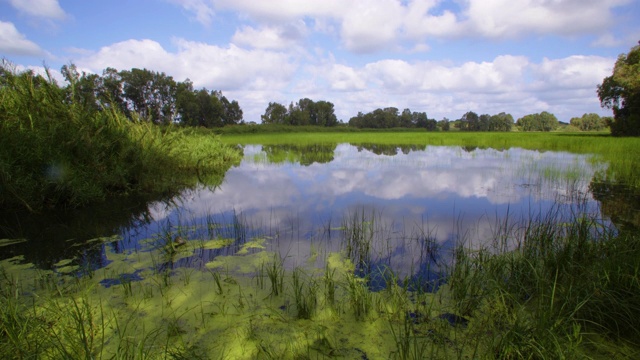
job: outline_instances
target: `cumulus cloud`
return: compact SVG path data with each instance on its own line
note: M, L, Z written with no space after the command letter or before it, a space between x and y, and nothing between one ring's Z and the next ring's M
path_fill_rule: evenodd
M27 39L26 36L19 32L13 23L0 21L0 52L9 55L27 55L38 56L44 53L42 49L35 43Z
M305 23L302 20L285 25L265 26L258 29L250 26L243 26L232 36L232 43L242 46L246 46L261 49L278 49L282 50L297 46L298 43L303 40L307 31Z
M165 49L156 41L145 39L143 40L129 40L102 47L96 54L76 60L78 64L98 71L108 67L113 67L121 70L134 67L151 69L157 71L163 71L181 81L186 78L191 78L196 87L204 86L211 89L228 90L235 90L239 89L252 90L277 89L286 85L295 69L295 65L290 62L288 55L277 52L269 52L261 50L246 50L233 45L222 47L175 38L174 43L178 48L176 52L170 52Z
M212 6L209 1L205 0L169 0L169 2L176 4L184 8L188 12L192 13L196 21L201 23L206 26L208 26L212 23L215 12Z
M440 0L357 0L346 2L336 0L314 1L280 0L264 1L240 0L170 0L198 16L210 21L215 9L238 12L261 26L243 28L236 35L238 42L247 43L255 47L258 39L262 38L267 45L279 37L273 26L286 22L309 20L316 24L315 30L333 32L347 50L358 53L366 53L387 49L392 45L406 40L424 43L426 39L455 37L469 35L500 39L527 36L532 33L568 36L583 34L595 34L607 30L614 22L613 10L617 7L628 4L630 0L572 0L560 1L538 0L465 0L457 3L461 11L441 8L449 2ZM607 39L602 39L598 43L605 43Z
M532 68L537 79L534 83L534 87L544 89L554 88L557 89L581 89L588 88L595 89L595 86L601 83L603 78L612 74L614 59L597 56L586 56L576 55L565 58L552 60L544 58L542 63L533 65Z
M11 5L20 12L30 16L45 18L56 20L63 20L66 16L64 10L59 6L58 0L9 0Z
M120 70L135 68L146 68L151 70L164 72L180 82L187 78L191 79L196 88L205 87L209 89L221 90L229 97L239 101L243 109L246 121L259 121L260 117L269 102L282 97L281 93L290 83L299 65L288 53L258 49L248 50L232 44L227 47L223 47L177 38L172 41L177 49L173 51L169 51L156 41L145 39L140 40L132 39L105 46L89 56L82 56L72 61L80 67L86 68L98 73L108 67Z
M456 118L470 110L480 113L494 114L505 111L510 112L516 118L531 113L551 110L561 119L567 119L585 112L601 112L595 93L596 86L610 73L616 59L594 56L574 56L558 59L545 59L537 63L523 56L502 55L490 61L481 62L467 61L460 64L430 61L410 61L395 59L377 60L358 67L335 63L312 69L314 76L324 78L329 85L325 90L326 94L335 89L344 93L336 100L336 110L345 121L360 111L367 112L388 106L393 106L402 109L407 107L415 111L426 111L430 116Z

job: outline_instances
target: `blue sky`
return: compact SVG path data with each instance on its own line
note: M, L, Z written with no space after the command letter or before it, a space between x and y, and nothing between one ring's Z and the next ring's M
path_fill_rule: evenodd
M119 69L144 68L164 72L180 82L188 78L198 87L221 90L227 98L238 100L244 112L245 121L259 121L269 102L276 101L286 105L305 97L333 102L339 119L347 121L358 113L390 106L426 112L431 119L458 119L467 111L492 114L507 112L518 118L527 114L549 110L562 121L590 112L609 116L611 112L600 108L595 88L611 71L618 55L626 52L640 40L640 0L241 0L112 0L106 1L66 0L0 0L0 56L19 67L41 69L45 64L58 76L61 65L75 63L82 71L100 73L107 67Z

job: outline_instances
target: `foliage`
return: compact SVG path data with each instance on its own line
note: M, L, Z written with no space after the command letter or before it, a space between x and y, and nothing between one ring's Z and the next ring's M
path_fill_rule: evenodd
M334 112L334 104L330 102L321 100L316 102L308 98L304 98L299 100L296 104L290 103L288 110L284 105L274 102L270 102L261 118L264 124L304 126L318 126L331 127L339 124Z
M598 94L601 104L601 106L613 110L614 118L610 124L612 135L617 136L640 136L640 45L636 45L630 49L629 54L621 54L618 58L614 67L613 74L603 80L602 84L598 85Z
M581 117L575 117L570 119L570 125L582 131L601 131L605 129L612 120L611 118L607 117L601 117L597 114L593 113L588 113L590 114L585 114Z
M511 131L514 122L511 114L502 113L495 115L484 114L479 116L475 113L470 111L461 116L463 117L456 122L456 127L463 131Z
M80 106L87 115L103 109L114 107L131 119L134 114L140 119L166 125L177 122L190 126L219 127L226 125L239 124L243 122L243 113L237 101L230 101L219 91L210 91L206 89L194 90L191 82L188 78L183 82L177 82L165 73L136 68L121 71L111 68L104 69L102 77L96 74L79 73L75 65L71 64L63 66L61 71L69 85L65 88L67 100Z
M206 169L229 166L232 161L238 161L238 156L227 152L226 147L209 142L207 157L228 157L227 165L222 160L208 166L179 149L185 141L183 133L142 121L133 112L131 120L127 119L115 104L107 103L104 96L94 91L90 76L71 77L69 87L61 88L49 77L45 78L30 71L16 73L6 62L0 72L0 189L0 205L10 208L20 207L35 211L47 207L76 207L104 199L109 195L137 192L155 193L175 190L179 184L169 180L181 173L192 178L197 171L198 164ZM73 74L72 69L68 69L67 75Z
M530 114L518 119L516 125L523 131L552 131L558 128L559 122L557 118L553 114L543 111L542 113Z
M358 128L380 129L401 128L422 128L431 131L436 130L437 124L436 120L428 119L427 114L423 112L413 112L409 109L404 109L400 115L398 108L392 107L381 109L377 109L372 112L365 114L360 112L349 120L349 125Z

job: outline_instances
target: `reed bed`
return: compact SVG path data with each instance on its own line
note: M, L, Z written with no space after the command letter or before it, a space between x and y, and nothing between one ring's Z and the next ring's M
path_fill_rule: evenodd
M45 77L29 72L17 72L4 62L0 68L0 189L0 205L6 209L26 209L34 213L49 208L78 207L105 200L107 197L135 193L151 195L173 194L200 181L214 186L220 184L226 170L241 160L239 149L219 143L213 133L203 134L193 130L159 126L138 117L128 118L114 108L108 107L98 111L89 112L74 100L73 88L69 90L59 87L49 75Z

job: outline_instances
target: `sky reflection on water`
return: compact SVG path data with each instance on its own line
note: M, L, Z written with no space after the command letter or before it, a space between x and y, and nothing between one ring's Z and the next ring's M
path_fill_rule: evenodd
M326 163L308 162L304 165L287 161L272 163L261 146L251 145L244 148L245 157L241 165L228 171L222 185L216 189L201 188L184 193L174 208L158 203L151 207L154 221L144 229L138 228L125 232L126 246L177 224L201 224L213 220L220 223L229 222L235 214L241 216L253 235L268 236L267 249L277 251L286 258L289 267L306 263L319 252L324 254L340 250L341 227L346 218L358 213L375 220L378 241L374 244L372 261L389 266L400 273L416 273L416 267L424 266L424 237L434 240L441 250L438 254L441 263L447 261L447 251L462 241L477 246L491 239L506 216L512 221L531 218L556 206L568 206L573 214L584 211L597 213L598 205L587 189L596 170L586 156L559 152L540 152L513 148L505 150L485 149L466 150L460 147L427 146L423 150L398 152L393 156L376 154L362 147L340 143ZM217 250L197 254L199 264L203 264L222 253ZM176 266L192 266L193 257Z

